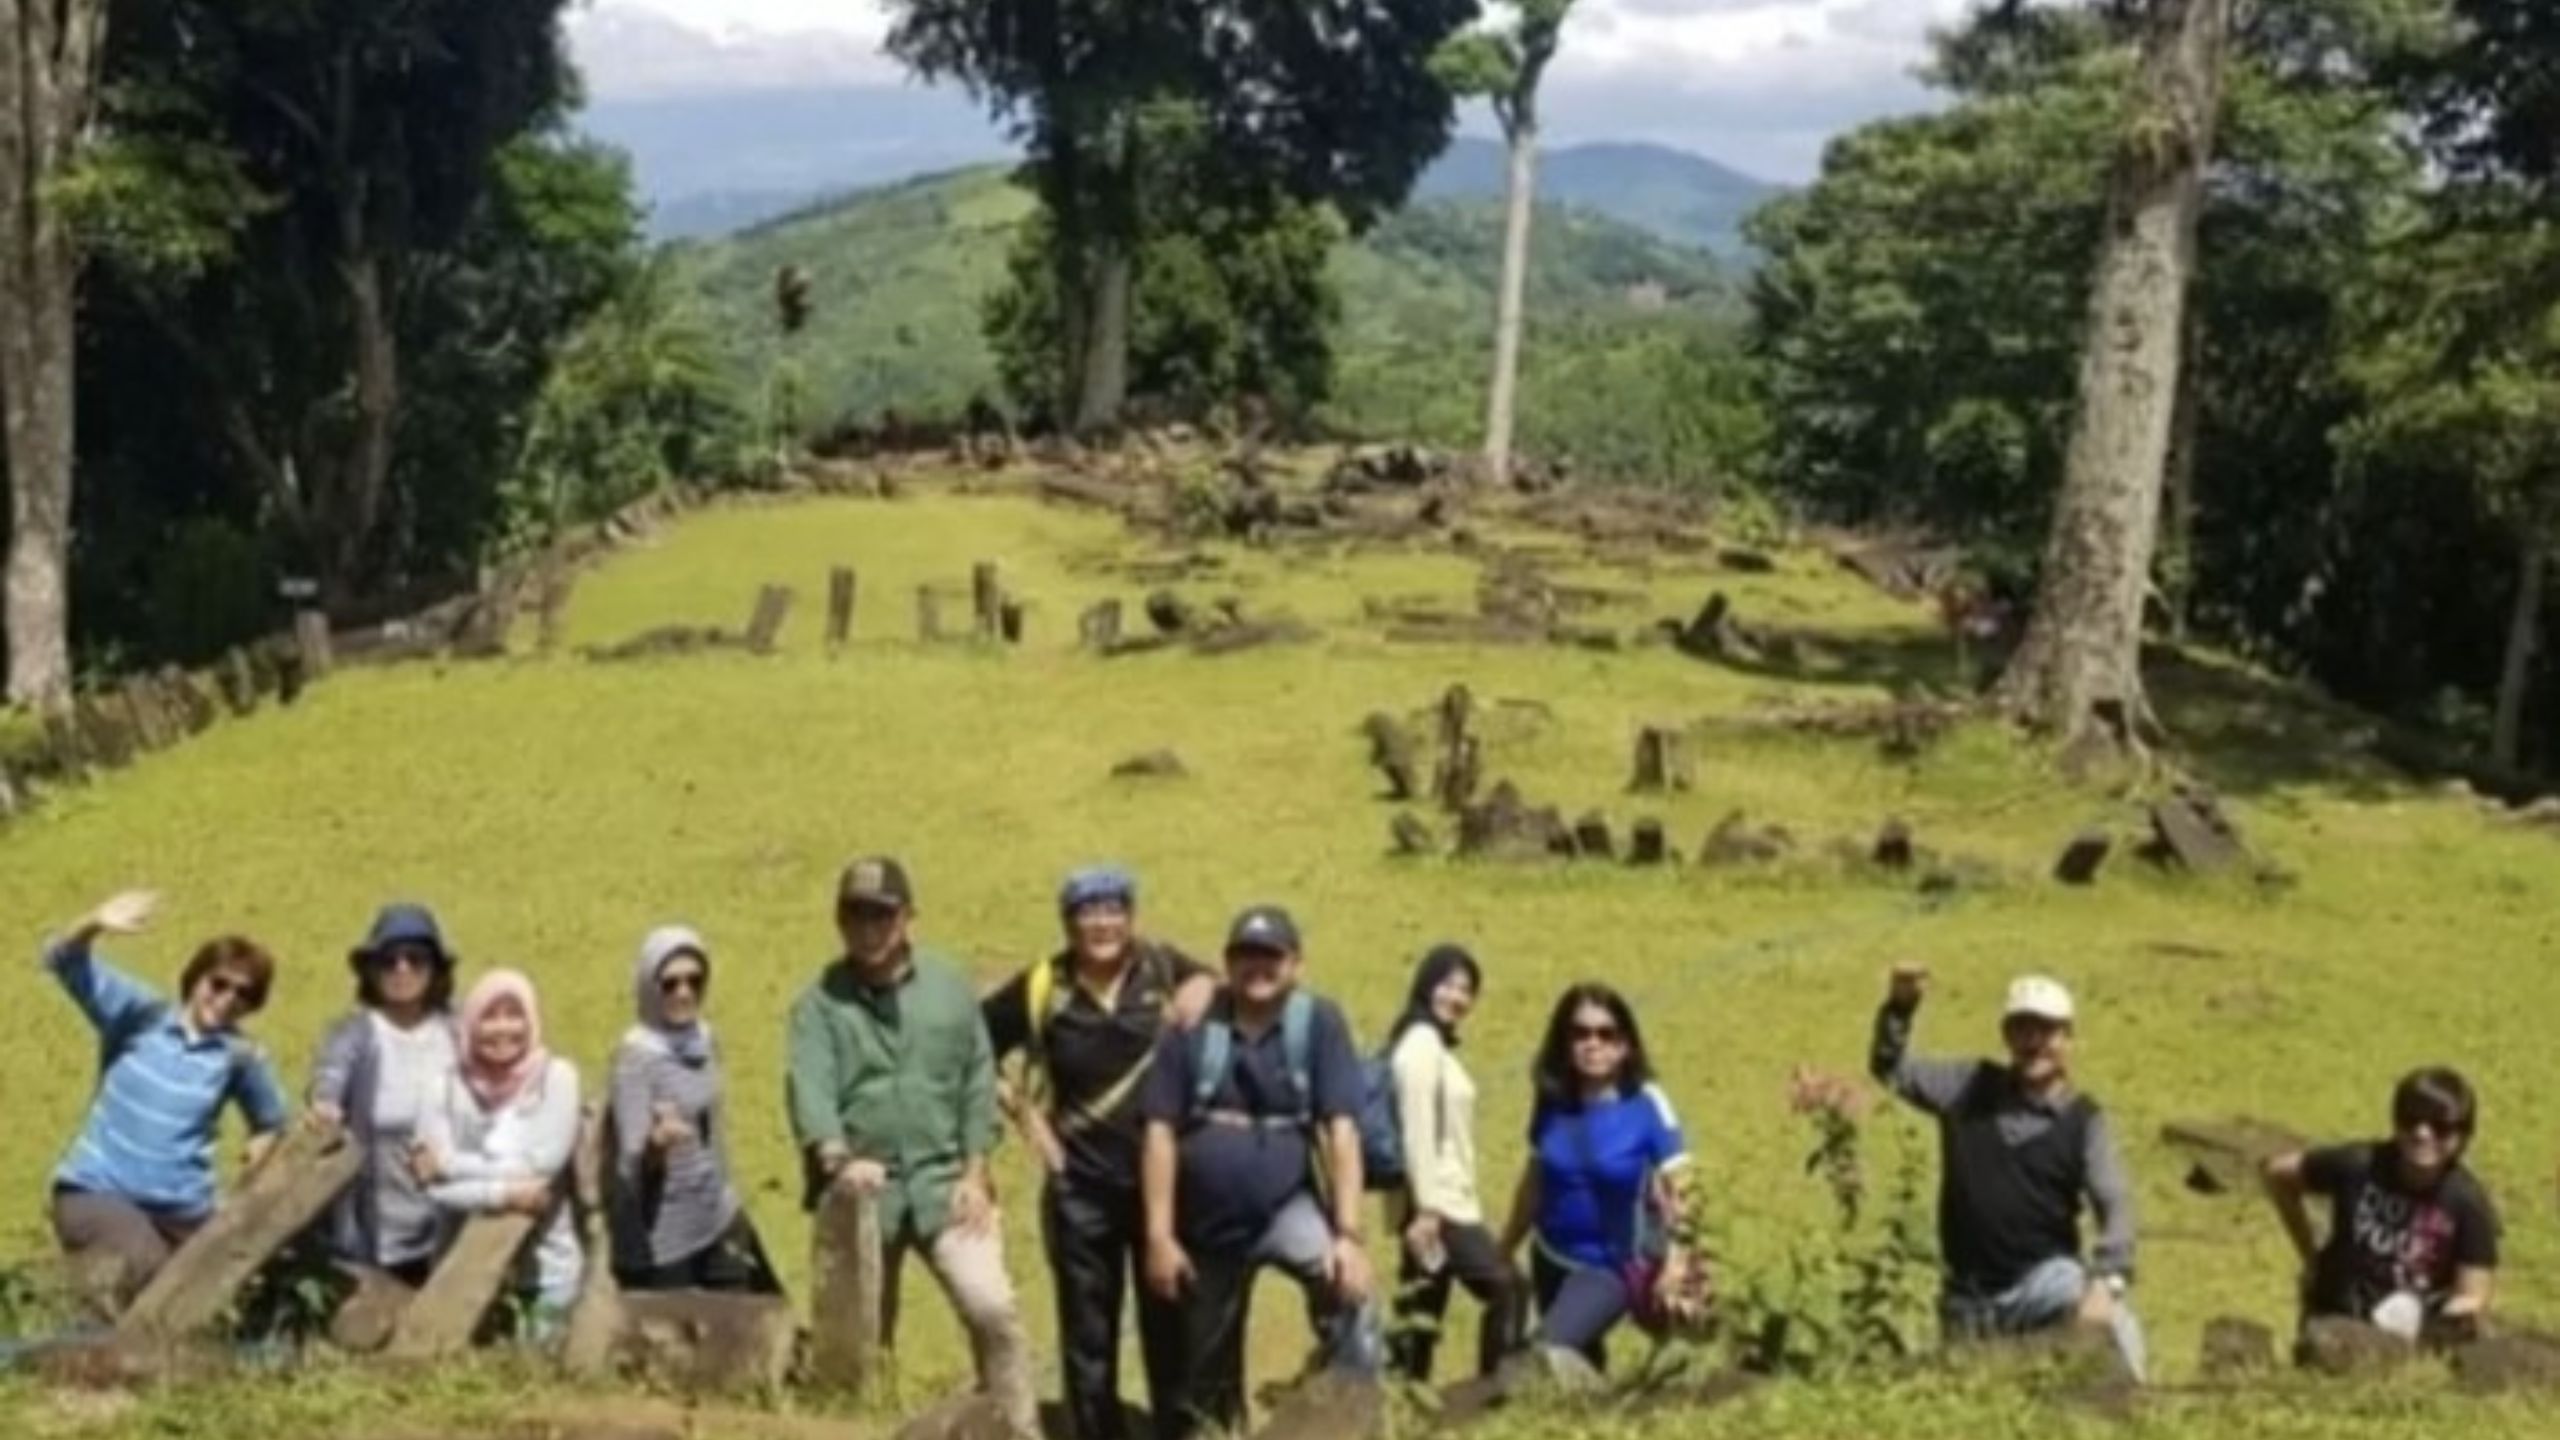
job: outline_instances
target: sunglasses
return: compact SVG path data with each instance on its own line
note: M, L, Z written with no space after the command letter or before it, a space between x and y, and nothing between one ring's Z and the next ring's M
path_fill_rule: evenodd
M2469 1121L2450 1121L2431 1115L2403 1115L2396 1118L2398 1128L2413 1134L2424 1130L2441 1138L2455 1139L2467 1137L2473 1131Z
M434 952L418 946L397 946L374 952L369 960L374 969L385 971L404 968L422 971L432 970L436 963Z
M215 973L207 976L199 983L212 999L231 998L253 1007L261 1003L262 997L258 989L251 983L226 974Z
M671 996L682 993L702 994L707 986L707 976L698 972L676 972L660 976L658 983L662 994Z
M1573 1043L1592 1042L1608 1044L1618 1044L1623 1038L1622 1030L1612 1024L1599 1026L1576 1024L1569 1027L1568 1036Z

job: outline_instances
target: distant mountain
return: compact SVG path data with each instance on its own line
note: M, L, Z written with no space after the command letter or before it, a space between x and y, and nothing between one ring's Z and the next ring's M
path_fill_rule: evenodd
M1535 183L1541 203L1584 208L1663 237L1735 258L1747 248L1740 231L1743 218L1784 189L1688 151L1642 143L1595 143L1548 151L1541 154ZM1501 199L1508 191L1508 157L1504 146L1490 140L1462 137L1428 170L1416 188L1416 199Z
M982 167L866 191L678 252L682 274L744 394L759 394L781 351L770 313L773 275L788 264L812 277L813 318L791 346L815 416L872 418L891 406L909 414L951 414L977 393L997 393L995 363L981 332L981 303L1002 280L1007 251L1032 202L998 167ZM1500 206L1482 200L1443 200L1413 205L1337 255L1334 274L1345 301L1336 343L1343 391L1355 408L1403 414L1451 394L1470 395L1487 353L1501 234ZM1732 298L1714 257L1587 211L1556 210L1542 215L1529 283L1531 309L1541 327L1678 326L1726 314Z

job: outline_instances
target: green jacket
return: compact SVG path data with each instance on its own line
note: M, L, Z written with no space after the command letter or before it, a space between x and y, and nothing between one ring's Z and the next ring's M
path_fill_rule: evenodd
M952 1191L967 1162L990 1155L998 1135L993 1054L973 987L959 967L935 951L915 946L904 978L889 989L870 990L856 981L848 964L840 958L797 1000L790 1014L788 1037L788 1103L794 1135L804 1157L824 1141L842 1140L854 1156L883 1163L890 1179L881 1199L880 1221L884 1239L907 1233L929 1242L948 1222ZM807 1201L813 1206L819 1194L813 1165Z

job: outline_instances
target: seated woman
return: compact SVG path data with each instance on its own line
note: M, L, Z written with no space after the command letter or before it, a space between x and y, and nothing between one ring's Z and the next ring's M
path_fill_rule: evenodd
M442 1096L456 1059L450 1016L455 966L433 914L421 906L398 904L380 910L365 941L348 955L357 980L356 1009L328 1031L315 1062L309 1093L309 1114L316 1124L343 1124L365 1155L364 1167L333 1208L325 1229L330 1253L340 1261L381 1269L414 1286L423 1281L438 1252L442 1219L416 1179L409 1160L424 1109Z
M634 996L638 1022L623 1038L613 1059L611 1095L614 1149L609 1201L615 1278L632 1290L693 1289L777 1293L779 1287L740 1201L727 1157L723 1073L704 1014L710 970L707 947L696 931L672 925L652 931L643 941L635 968Z
M1689 1158L1679 1123L1653 1075L1630 1006L1609 986L1585 983L1569 988L1556 1005L1538 1058L1530 1147L1504 1237L1506 1254L1534 1235L1531 1278L1539 1312L1537 1344L1551 1356L1577 1355L1600 1368L1607 1335L1626 1318L1655 1333L1698 1319L1708 1298L1706 1269L1677 1233L1686 1205L1685 1181Z
M240 1106L251 1129L247 1158L255 1165L286 1120L285 1101L269 1062L236 1027L265 1004L275 967L267 951L237 935L213 939L196 951L181 974L176 1004L92 953L99 935L135 936L145 930L157 904L148 891L114 895L47 947L43 960L99 1035L101 1075L84 1124L53 1176L52 1221L59 1241L99 1309L112 1314L130 1300L216 1208L213 1166L217 1121L226 1102Z
M2270 1196L2305 1266L2304 1322L2336 1316L2363 1322L2412 1342L2446 1343L2472 1337L2490 1305L2498 1259L2499 1222L2487 1192L2461 1163L2477 1121L2477 1099L2465 1078L2448 1068L2413 1071L2394 1090L2390 1139L2283 1154L2268 1160L2263 1171ZM2316 1194L2330 1199L2330 1222L2325 1243L2317 1243L2305 1197Z
M422 1117L412 1165L430 1200L448 1215L450 1230L471 1214L513 1212L540 1217L519 1289L531 1305L531 1339L546 1339L558 1331L580 1289L584 1261L562 1177L574 1154L581 1123L579 1080L573 1065L543 1049L538 1000L529 979L514 971L499 970L484 976L465 996L458 1026L459 1063Z

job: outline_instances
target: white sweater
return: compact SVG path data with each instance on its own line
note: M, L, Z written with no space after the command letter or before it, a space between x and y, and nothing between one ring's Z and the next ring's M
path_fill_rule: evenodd
M1471 1077L1433 1024L1411 1025L1396 1044L1390 1058L1412 1202L1417 1209L1436 1213L1452 1225L1481 1225L1483 1221L1473 1129L1477 1091Z
M443 1166L439 1180L428 1188L429 1197L452 1216L456 1229L466 1215L505 1210L508 1191L523 1181L557 1179L571 1163L580 1133L581 1099L576 1069L565 1060L554 1056L540 1076L509 1104L493 1112L486 1110L457 1071L446 1076L440 1103L429 1106L421 1119L419 1136ZM583 1276L583 1255L565 1191L540 1224L528 1258L533 1292L541 1302L566 1308L576 1298Z

